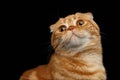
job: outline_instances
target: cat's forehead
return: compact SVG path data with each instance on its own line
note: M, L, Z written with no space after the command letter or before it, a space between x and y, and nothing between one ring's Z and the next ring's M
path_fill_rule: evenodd
M57 23L59 24L63 24L68 25L68 22L70 24L74 24L74 23L77 19L77 17L73 15L70 15L64 18L60 18Z
M68 20L73 19L77 19L79 17L75 15L69 15L64 18L64 19Z
M69 15L63 18L60 18L59 21L62 22L70 21L75 20L81 17L79 16L73 15Z
M66 16L67 17L61 18L59 19L56 24L61 25L66 25L67 27L71 25L75 25L74 26L76 25L76 21L83 18L84 20L84 15L80 14L76 13L78 14L74 14Z
M63 18L61 18L56 22L59 23L70 23L79 19L89 19L91 18L87 15L83 13L78 13L70 15L69 15ZM92 16L91 15L91 17L92 17Z
M67 16L63 18L61 18L54 24L50 26L51 32L55 30L61 25L66 25L66 27L69 27L71 25L75 26L77 21L77 20L81 19L85 19L88 20L93 19L93 17L91 13L74 13L76 14L72 14Z

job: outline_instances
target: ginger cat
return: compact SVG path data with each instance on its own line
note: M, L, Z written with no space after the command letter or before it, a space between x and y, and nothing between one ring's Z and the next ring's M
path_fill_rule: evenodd
M102 58L102 50L101 41L100 30L97 24L94 22L92 13L88 12L89 13L77 13L70 15L64 18L60 18L56 23L50 26L51 32L52 32L51 43L55 51L55 52L52 56L49 63L46 65L42 65L33 69L27 71L23 73L23 74L20 78L20 80L106 80L106 73L105 69L103 65Z

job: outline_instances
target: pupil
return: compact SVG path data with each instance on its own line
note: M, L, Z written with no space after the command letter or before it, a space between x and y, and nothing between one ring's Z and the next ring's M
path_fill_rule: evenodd
M64 31L62 27L61 32Z
M81 26L85 23L84 22L83 20L78 20L76 24Z
M61 31L64 31L65 29L65 27L63 27L62 26Z
M82 25L83 23L83 21L81 21L80 20L79 25Z
M61 32L66 30L66 25L65 27L64 25L60 27L60 30Z

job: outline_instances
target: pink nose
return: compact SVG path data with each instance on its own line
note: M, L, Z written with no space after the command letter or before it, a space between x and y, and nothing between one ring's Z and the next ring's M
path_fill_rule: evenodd
M74 26L69 26L68 30L73 30L74 28Z

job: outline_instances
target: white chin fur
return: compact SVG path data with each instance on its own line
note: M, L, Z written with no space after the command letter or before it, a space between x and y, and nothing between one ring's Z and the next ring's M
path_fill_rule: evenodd
M68 37L66 38L68 38L65 42L65 46L71 48L69 47L74 48L84 46L85 44L89 42L89 36L88 32L85 32L84 37L82 36L81 38L80 35L77 36L73 34L70 32L68 32L67 35Z
M81 42L80 38L76 37L78 36L72 35L71 39L69 40L69 44L68 45L72 47L82 46L80 45L84 42Z

